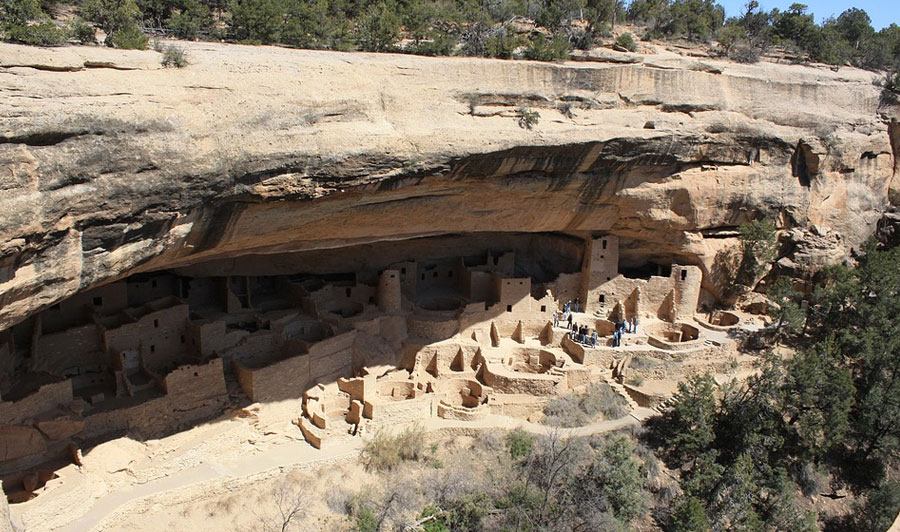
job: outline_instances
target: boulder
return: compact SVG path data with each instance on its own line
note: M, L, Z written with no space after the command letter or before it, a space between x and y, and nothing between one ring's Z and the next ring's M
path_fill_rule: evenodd
M0 462L6 461L42 453L46 451L46 443L43 437L39 431L31 427L17 426L0 426Z
M38 421L36 425L39 430L49 439L53 441L59 441L70 437L80 432L84 427L84 421L62 417L56 419L44 421Z

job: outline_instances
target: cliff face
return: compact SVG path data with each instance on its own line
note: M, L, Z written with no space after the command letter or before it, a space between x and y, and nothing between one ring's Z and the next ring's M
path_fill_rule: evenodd
M551 64L473 59L301 51L186 42L190 66L181 70L162 70L157 53L85 48L37 49L0 43L0 330L73 293L139 271L186 266L245 255L293 252L450 233L485 232L563 232L581 237L601 231L620 235L624 262L666 257L701 265L706 273L705 287L715 294L728 279L722 260L733 245L736 225L767 214L794 233L787 261L803 271L836 261L871 234L888 203L900 151L895 108L883 97L873 74L845 68L837 72L796 66L705 63L660 52L634 64L584 63ZM532 130L519 125L518 110L524 107L541 113Z

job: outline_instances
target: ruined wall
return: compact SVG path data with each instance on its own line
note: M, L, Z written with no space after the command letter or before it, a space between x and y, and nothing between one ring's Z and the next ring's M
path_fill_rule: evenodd
M352 371L353 344L357 334L355 330L340 334L312 345L309 349L309 376L310 382L332 382L341 377L349 376Z
M163 380L163 389L173 404L182 409L202 402L209 399L225 396L227 392L224 377L223 359L215 358L205 364L197 365L186 365L180 366L165 376Z
M17 401L0 401L0 424L15 425L27 419L35 417L39 414L71 403L73 399L72 384L68 379L63 381L43 385L35 392Z
M251 400L258 402L268 402L300 398L311 383L310 374L311 355L299 355L282 360L260 368L251 369L239 364L235 366L239 382L242 388Z
M45 371L50 373L59 374L64 370L71 367L108 364L108 360L103 345L101 331L97 325L92 323L87 325L77 326L59 332L38 336L32 344L31 371Z
M96 312L102 314L110 314L120 311L128 306L126 287L124 282L116 282L77 294L50 307L41 314L41 321L44 332L49 333L57 332L67 328L87 322L90 312Z

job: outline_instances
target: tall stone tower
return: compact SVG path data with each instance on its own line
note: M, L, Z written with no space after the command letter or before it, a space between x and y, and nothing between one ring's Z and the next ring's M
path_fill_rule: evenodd
M690 321L692 318L698 306L702 280L702 272L699 267L693 266L689 266L673 265L671 274L674 281L674 310L673 321Z
M618 276L619 250L618 237L611 235L606 235L590 240L586 244L582 268L582 308L587 312L599 309L609 302L601 302L598 290L600 286Z
M401 309L401 292L400 271L389 269L383 271L380 276L377 294L377 303L380 310L387 313L399 312Z

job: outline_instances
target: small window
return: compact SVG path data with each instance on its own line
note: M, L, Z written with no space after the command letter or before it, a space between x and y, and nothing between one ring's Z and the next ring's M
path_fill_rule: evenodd
M346 297L351 297L352 291L352 289L350 288L346 288L345 293Z
M546 307L547 306L543 305L540 307L540 311L542 312L546 312Z
M159 326L159 321L158 319L154 319L153 322L154 328L158 328Z
M180 337L180 342L183 344L187 343L186 342L185 337L186 336L182 335Z
M611 277L607 277L607 281L610 281L611 279Z
M421 274L421 280L423 280L424 282L425 278L425 274L423 274L425 273Z
M601 294L599 296L599 302L601 303L605 303L605 295Z
M197 377L199 376L199 373L198 372L194 372L194 376Z
M607 240L603 239L605 240L602 240L602 249L607 249Z
M151 286L153 289L157 288L157 282L156 280L152 280L151 282Z
M155 345L151 345L150 347L150 351L151 353L155 353Z
M438 276L438 272L436 271L434 272L433 273L433 278L437 278Z
M681 273L681 280L686 280L687 272L686 270L682 270Z
M390 277L392 279L396 278L395 277L395 274L390 274L389 278Z
M512 310L512 305L507 305L507 312L511 312Z
M448 271L448 275L447 276L448 278L452 278L453 276L453 271Z
M96 306L102 306L103 302L102 297L94 297L93 300L93 305Z
M375 298L374 296L370 296L368 299L369 304L374 304L375 302Z
M600 255L600 259L604 259L605 257L604 255Z
M406 268L401 268L401 274L405 274L407 273Z
M520 286L524 284L524 283L523 281L519 281L519 284Z

